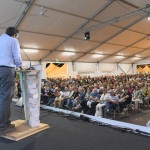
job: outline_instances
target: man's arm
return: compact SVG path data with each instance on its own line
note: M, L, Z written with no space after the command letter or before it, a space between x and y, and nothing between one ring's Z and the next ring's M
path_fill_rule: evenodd
M12 50L12 53L14 60L15 65L21 69L22 69L22 60L20 52L20 45L17 39L14 38L12 41L12 46L11 44L12 48L11 46Z

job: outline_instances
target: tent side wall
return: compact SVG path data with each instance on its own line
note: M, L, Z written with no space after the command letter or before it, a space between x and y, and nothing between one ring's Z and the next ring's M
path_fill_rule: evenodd
M112 75L129 74L135 74L137 69L136 68L137 64L131 65L133 64L126 64L108 63L82 63L76 62L74 63L70 62L66 62L67 68L67 76L77 77L77 75L84 76L92 76L92 77L104 75ZM55 62L46 61L48 62L44 61L40 64L42 64L42 79L46 79L46 64L49 63L53 63ZM23 66L28 67L30 66L30 62L28 61L23 61ZM36 61L31 61L32 66L33 65L37 65L41 63L37 61Z
M67 68L67 76L77 77L77 75L84 76L91 76L96 77L94 76L109 75L113 75L130 74L136 74L137 72L137 65L144 64L148 64L148 63L150 60L150 59L146 59L148 60L141 61L135 64L131 64L111 63L92 63L76 62L74 63L70 62L66 62ZM49 63L53 63L55 62L44 61L40 64L42 64L42 79L46 79L46 64ZM23 61L23 66L29 67L30 66L30 62L28 61ZM41 63L40 62L36 61L31 61L32 66L33 65L37 65Z

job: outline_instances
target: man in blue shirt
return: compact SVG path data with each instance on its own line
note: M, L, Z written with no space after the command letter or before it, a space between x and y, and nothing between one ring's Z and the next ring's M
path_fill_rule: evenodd
M10 27L6 29L6 34L2 34L0 37L0 136L3 135L8 132L15 130L15 125L11 124L11 122L9 119L11 115L10 110L10 104L12 100L14 86L15 80L15 67L19 67L22 68L22 61L20 53L20 45L17 39L19 32L15 27Z
M91 115L95 115L95 108L96 106L99 102L100 98L100 94L98 93L98 89L96 88L94 88L92 93L91 94L87 103L87 105L89 108L88 112L87 113Z

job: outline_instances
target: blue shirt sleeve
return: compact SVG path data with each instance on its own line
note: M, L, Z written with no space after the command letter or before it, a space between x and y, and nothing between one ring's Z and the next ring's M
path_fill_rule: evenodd
M18 67L22 66L22 61L20 51L20 45L17 39L14 38L12 41L12 46L11 44L12 48L12 51L15 65Z

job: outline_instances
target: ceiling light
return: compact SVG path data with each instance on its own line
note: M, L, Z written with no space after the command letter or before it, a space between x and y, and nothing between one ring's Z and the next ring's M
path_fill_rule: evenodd
M105 57L102 55L95 54L91 56L94 58Z
M74 56L75 54L76 53L68 52L63 52L63 55L68 56Z
M90 32L86 32L85 34L84 32L85 38L83 39L89 40L90 38Z
M35 53L40 52L38 50L34 49L23 49L25 52L30 53Z
M121 52L116 55L125 55Z
M100 54L104 54L103 53L101 50L100 52L96 52L96 53Z
M73 48L69 47L65 47L64 50L67 51L74 51L76 50L72 47Z
M148 15L147 19L150 20L150 15Z
M122 59L126 57L123 56L116 56L117 59Z
M136 57L132 58L135 60L141 59L142 58Z
M140 55L135 55L135 57L140 57Z

